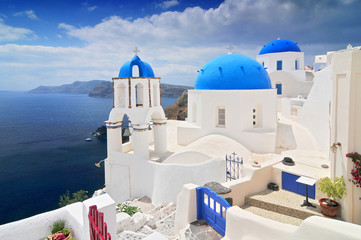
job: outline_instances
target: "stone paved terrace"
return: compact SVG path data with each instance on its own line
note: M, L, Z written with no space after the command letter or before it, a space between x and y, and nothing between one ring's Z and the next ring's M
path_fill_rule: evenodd
M252 194L246 197L246 204L240 208L242 208L255 214L264 217L275 220L280 222L292 224L297 226L301 224L303 220L310 216L316 215L317 216L322 216L318 201L313 199L309 198L309 202L316 206L316 208L310 207L302 207L300 206L306 198L303 196L284 190L274 191L267 189L258 193Z

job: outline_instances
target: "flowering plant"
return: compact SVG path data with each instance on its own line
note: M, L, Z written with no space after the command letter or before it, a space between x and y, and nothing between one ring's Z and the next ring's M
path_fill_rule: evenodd
M353 177L352 181L357 187L361 187L361 156L359 153L355 152L351 152L351 153L346 154L346 157L351 158L354 165L353 170L352 168L351 173Z

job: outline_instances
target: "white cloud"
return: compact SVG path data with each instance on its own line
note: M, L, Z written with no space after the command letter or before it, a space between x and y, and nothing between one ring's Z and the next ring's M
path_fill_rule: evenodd
M69 31L75 30L76 28L70 25L64 23L60 23L58 26L58 28L63 29Z
M167 1L163 1L163 2L158 4L158 6L162 8L163 9L167 9L180 4L180 1L178 0L165 0Z
M156 75L162 78L162 82L189 85L193 85L197 74L196 70L215 57L228 52L227 47L231 44L235 46L234 53L242 54L255 58L264 44L279 37L289 39L298 42L310 64L314 55L324 53L328 50L337 50L345 46L349 43L353 45L361 45L360 24L354 21L357 11L352 12L351 9L357 9L357 1L348 5L334 7L327 5L327 1L319 1L316 9L310 8L306 3L289 0L226 0L218 8L203 9L199 7L188 8L181 12L174 12L166 11L160 14L134 19L127 19L117 16L111 16L92 26L78 27L64 23L57 25L66 35L84 42L82 47L66 47L60 48L40 46L28 46L11 44L0 46L0 77L0 88L22 88L28 89L43 85L54 85L72 82L78 80L104 79L109 80L117 75L122 64L133 57L133 50L136 45L142 50L139 55L143 60L151 64ZM19 36L25 37L31 35L32 31L25 29L18 29L23 31ZM2 34L1 28L5 24L0 20L0 41ZM23 84L16 84L20 79L24 80Z
M95 11L94 10L98 7L96 6L92 6L87 8L89 12Z
M18 28L10 26L5 24L3 20L0 17L0 42L5 41L14 41L29 38L29 37L32 38L36 37L33 31L30 30L25 28Z
M38 18L33 10L27 10L25 11L19 12L12 14L15 16L25 16L29 18L30 19L34 20L38 19Z

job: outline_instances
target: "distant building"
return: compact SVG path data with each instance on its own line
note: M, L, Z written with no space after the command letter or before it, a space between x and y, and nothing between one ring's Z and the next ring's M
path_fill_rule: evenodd
M255 59L266 69L269 74L273 88L277 88L277 95L281 97L287 97L294 98L299 96L306 97L313 85L313 75L311 71L305 71L304 60L304 54L296 43L285 39L277 39L265 44Z

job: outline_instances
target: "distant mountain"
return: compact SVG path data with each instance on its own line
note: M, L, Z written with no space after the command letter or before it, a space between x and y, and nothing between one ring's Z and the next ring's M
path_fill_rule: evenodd
M91 81L77 81L71 84L66 84L59 86L40 86L36 88L29 91L28 93L48 93L52 94L56 93L65 94L89 94L97 85L107 81L101 80L93 80Z
M66 94L89 94L90 97L113 97L113 87L112 82L103 80L93 80L91 81L77 81L71 84L66 84L59 86L40 86L34 89L29 91L28 93L46 93L51 94L55 93ZM167 84L161 83L161 97L178 97L185 91L192 88L192 87Z
M161 97L178 97L185 91L191 89L193 89L193 87L186 86L176 85L162 83L160 84L161 90Z
M191 88L193 87L168 84L161 83L161 97L178 97L185 91L189 89L193 89ZM112 82L109 82L105 81L96 86L89 94L89 96L94 97L113 97L113 89Z
M89 92L89 96L92 97L113 97L113 86L112 82L106 81L104 81L95 86L95 87L93 90Z

